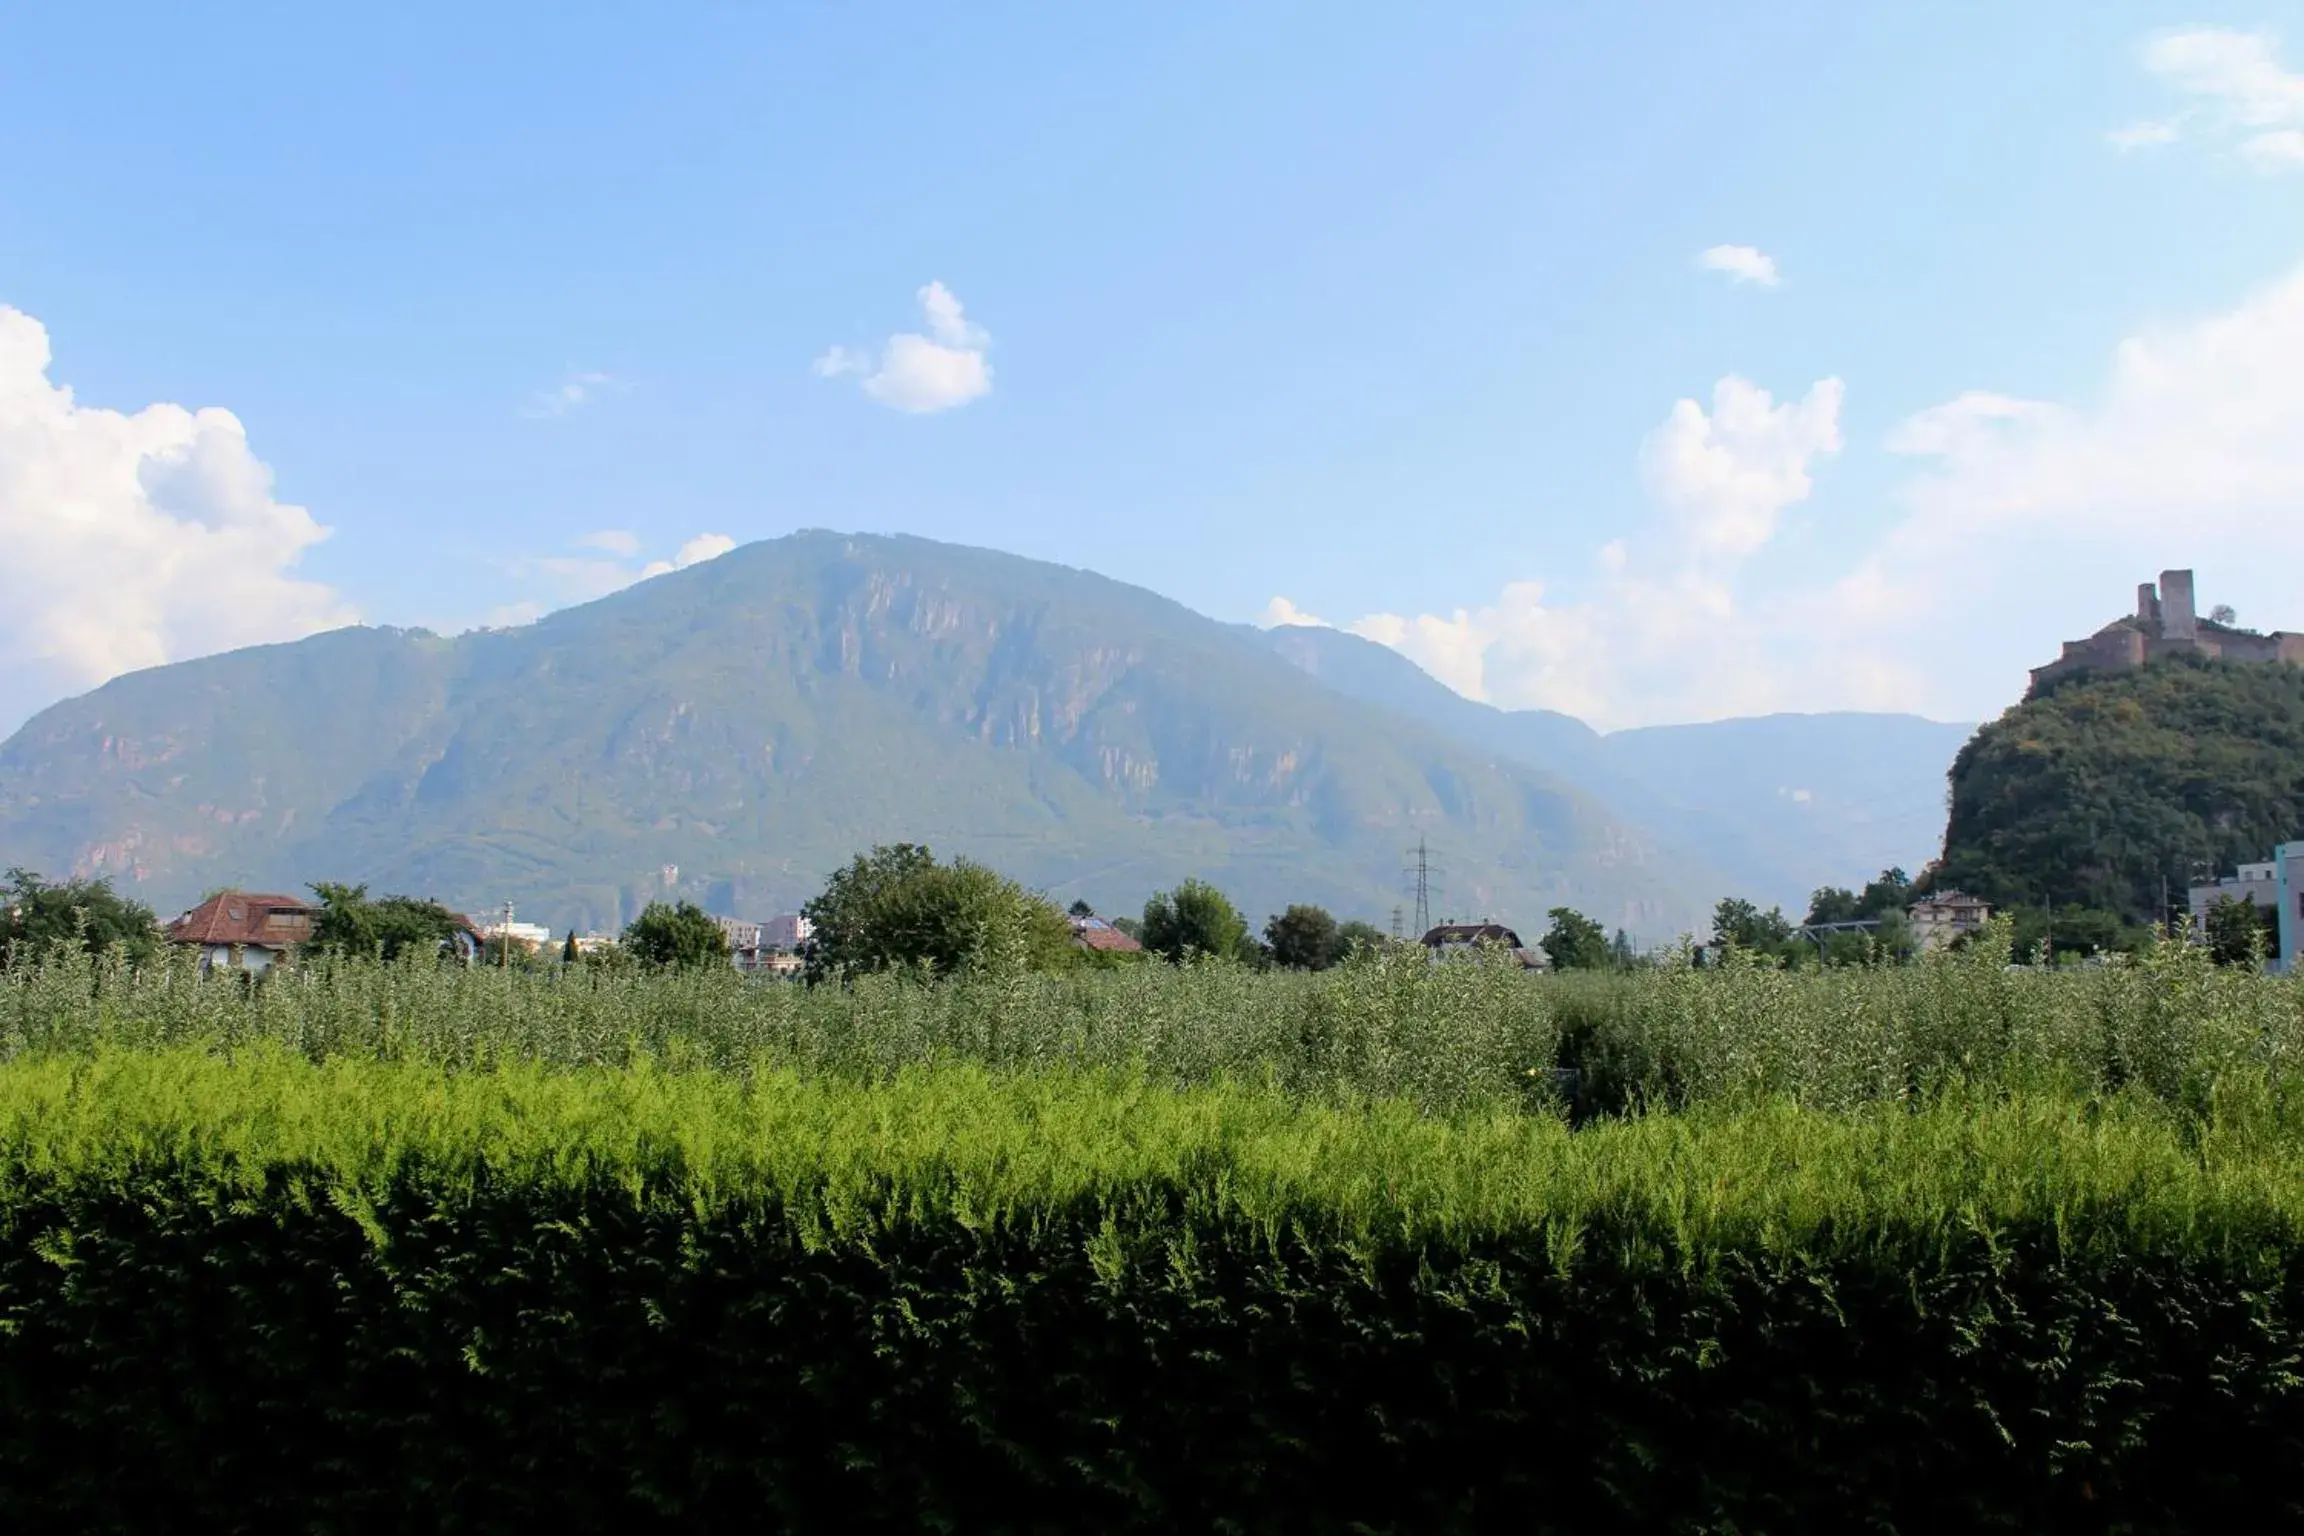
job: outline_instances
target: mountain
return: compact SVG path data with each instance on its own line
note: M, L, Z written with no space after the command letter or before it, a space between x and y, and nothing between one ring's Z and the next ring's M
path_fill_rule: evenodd
M2173 654L2131 670L2081 670L2038 684L2032 696L1981 729L1955 763L1944 863L1934 883L1973 892L2004 906L2093 908L2114 912L2133 924L2157 920L2169 892L2179 904L2193 876L2267 858L2275 845L2304 836L2304 668Z
M1935 855L1943 825L1946 769L1973 728L1896 714L1788 714L1601 734L1564 713L1502 709L1464 698L1388 647L1333 629L1297 625L1264 632L1266 643L1290 663L1339 691L1407 714L1465 744L1550 772L1603 802L1613 813L1724 872L1738 894L1803 910L1809 894L1822 884L1856 887L1887 866L1914 868Z
M1725 879L1528 762L1307 680L1264 641L1143 590L1063 567L921 540L811 532L748 547L520 628L459 636L359 627L134 673L43 712L0 747L0 865L110 875L166 913L220 884L284 888L341 878L487 910L506 900L551 926L612 926L653 896L688 896L726 913L791 909L858 848L900 838L983 859L1053 894L1121 913L1189 874L1215 879L1255 918L1297 899L1385 922L1400 899L1404 852L1423 837L1447 871L1440 908L1538 926L1563 901L1642 934L1665 935L1696 924Z

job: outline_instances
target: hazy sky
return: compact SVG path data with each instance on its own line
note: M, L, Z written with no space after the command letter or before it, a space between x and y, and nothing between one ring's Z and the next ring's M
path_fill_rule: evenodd
M452 629L515 621L741 542L809 526L918 533L1088 566L1232 620L1314 615L1394 643L1467 694L1623 725L1784 709L1898 708L1963 719L1996 713L2058 642L2114 616L2162 565L2197 566L2202 596L2266 628L2304 626L2304 5L2205 16L2119 1L1921 6L707 5L15 6L0 70L0 727L121 670L355 620Z

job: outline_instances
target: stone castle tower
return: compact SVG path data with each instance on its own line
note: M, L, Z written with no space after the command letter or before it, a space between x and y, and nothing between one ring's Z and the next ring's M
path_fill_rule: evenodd
M2114 621L2086 639L2064 642L2059 659L2030 672L2035 694L2047 681L2084 669L2121 670L2138 666L2153 657L2179 651L2236 661L2281 662L2304 667L2304 634L2286 632L2258 633L2197 615L2192 570L2162 571L2158 584L2139 584L2136 613Z

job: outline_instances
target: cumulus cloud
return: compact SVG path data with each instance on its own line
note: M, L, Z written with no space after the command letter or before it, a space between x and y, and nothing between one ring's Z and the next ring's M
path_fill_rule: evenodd
M1437 614L1371 613L1343 627L1400 651L1460 694L1505 706L1558 708L1603 726L1738 713L1764 705L1774 676L1747 634L1734 589L1737 570L1774 537L1786 510L1810 497L1814 462L1839 450L1840 380L1820 380L1799 400L1777 403L1768 391L1736 375L1718 381L1709 412L1695 400L1680 400L1640 448L1636 465L1665 518L1638 547L1619 537L1594 549L1592 594L1576 603L1552 601L1546 581L1509 582L1493 601ZM1268 620L1301 611L1284 599L1275 599Z
M1750 245L1721 244L1709 248L1698 254L1697 263L1701 269L1726 274L1735 282L1773 288L1782 285L1776 261L1773 257Z
M1288 597L1275 595L1268 603L1262 620L1266 628L1294 626L1305 627L1330 627L1325 620L1301 610Z
M287 639L356 621L353 608L329 587L293 575L301 556L328 533L304 508L275 500L271 472L251 451L242 423L228 410L154 403L132 414L81 405L69 388L48 378L52 359L48 332L34 317L0 305L0 571L0 731L60 693L85 689L125 671L228 648Z
M985 355L991 342L987 331L967 319L960 300L938 280L917 291L928 333L899 333L889 338L879 355L835 345L814 361L815 372L826 378L857 377L866 395L895 409L914 414L934 413L966 404L990 392L993 373Z
M2147 43L2142 56L2146 69L2192 100L2192 105L2176 116L2116 130L2107 137L2122 150L2165 144L2193 134L2230 148L2242 161L2266 172L2304 168L2304 73L2287 69L2281 62L2277 40L2268 34L2209 28L2196 28L2163 34Z
M1845 388L1836 377L1817 382L1803 399L1778 405L1768 391L1732 374L1717 382L1710 414L1692 398L1677 401L1664 424L1650 434L1642 450L1642 477L1658 501L1678 514L1683 535L1695 556L1746 557L1768 542L1784 509L1807 498L1811 491L1810 463L1840 448L1838 419Z
M1637 461L1663 515L1646 534L1602 545L1575 601L1555 600L1546 581L1510 582L1491 601L1435 615L1372 614L1344 627L1400 649L1457 690L1504 706L1561 708L1604 726L1817 708L1910 709L1944 718L1985 718L2019 695L2027 668L2126 609L2135 584L2168 566L2195 566L2206 600L2228 601L2265 627L2304 628L2294 577L2304 551L2304 267L2226 312L2132 336L2115 347L2106 377L2085 408L1976 388L1907 416L1882 445L1909 466L1873 536L1842 564L1788 578L1772 566L1774 537L1786 511L1809 495L1813 462L1838 447L1839 383L1826 379L1799 401L1778 404L1744 380L1722 380L1709 413L1683 400L1649 439Z

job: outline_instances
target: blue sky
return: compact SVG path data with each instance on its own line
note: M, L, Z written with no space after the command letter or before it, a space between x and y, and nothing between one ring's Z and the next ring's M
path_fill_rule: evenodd
M2179 563L2250 623L2304 627L2304 5L2204 15L2102 0L2084 5L1524 7L773 5L21 8L0 54L0 404L0 532L20 554L0 576L0 727L118 670L355 619L450 629L519 619L735 542L816 526L924 534L1097 568L1230 620L1311 615L1393 642L1466 693L1621 725L1782 709L1907 708L1955 719L1994 713L2056 644L2124 610L2136 581Z

